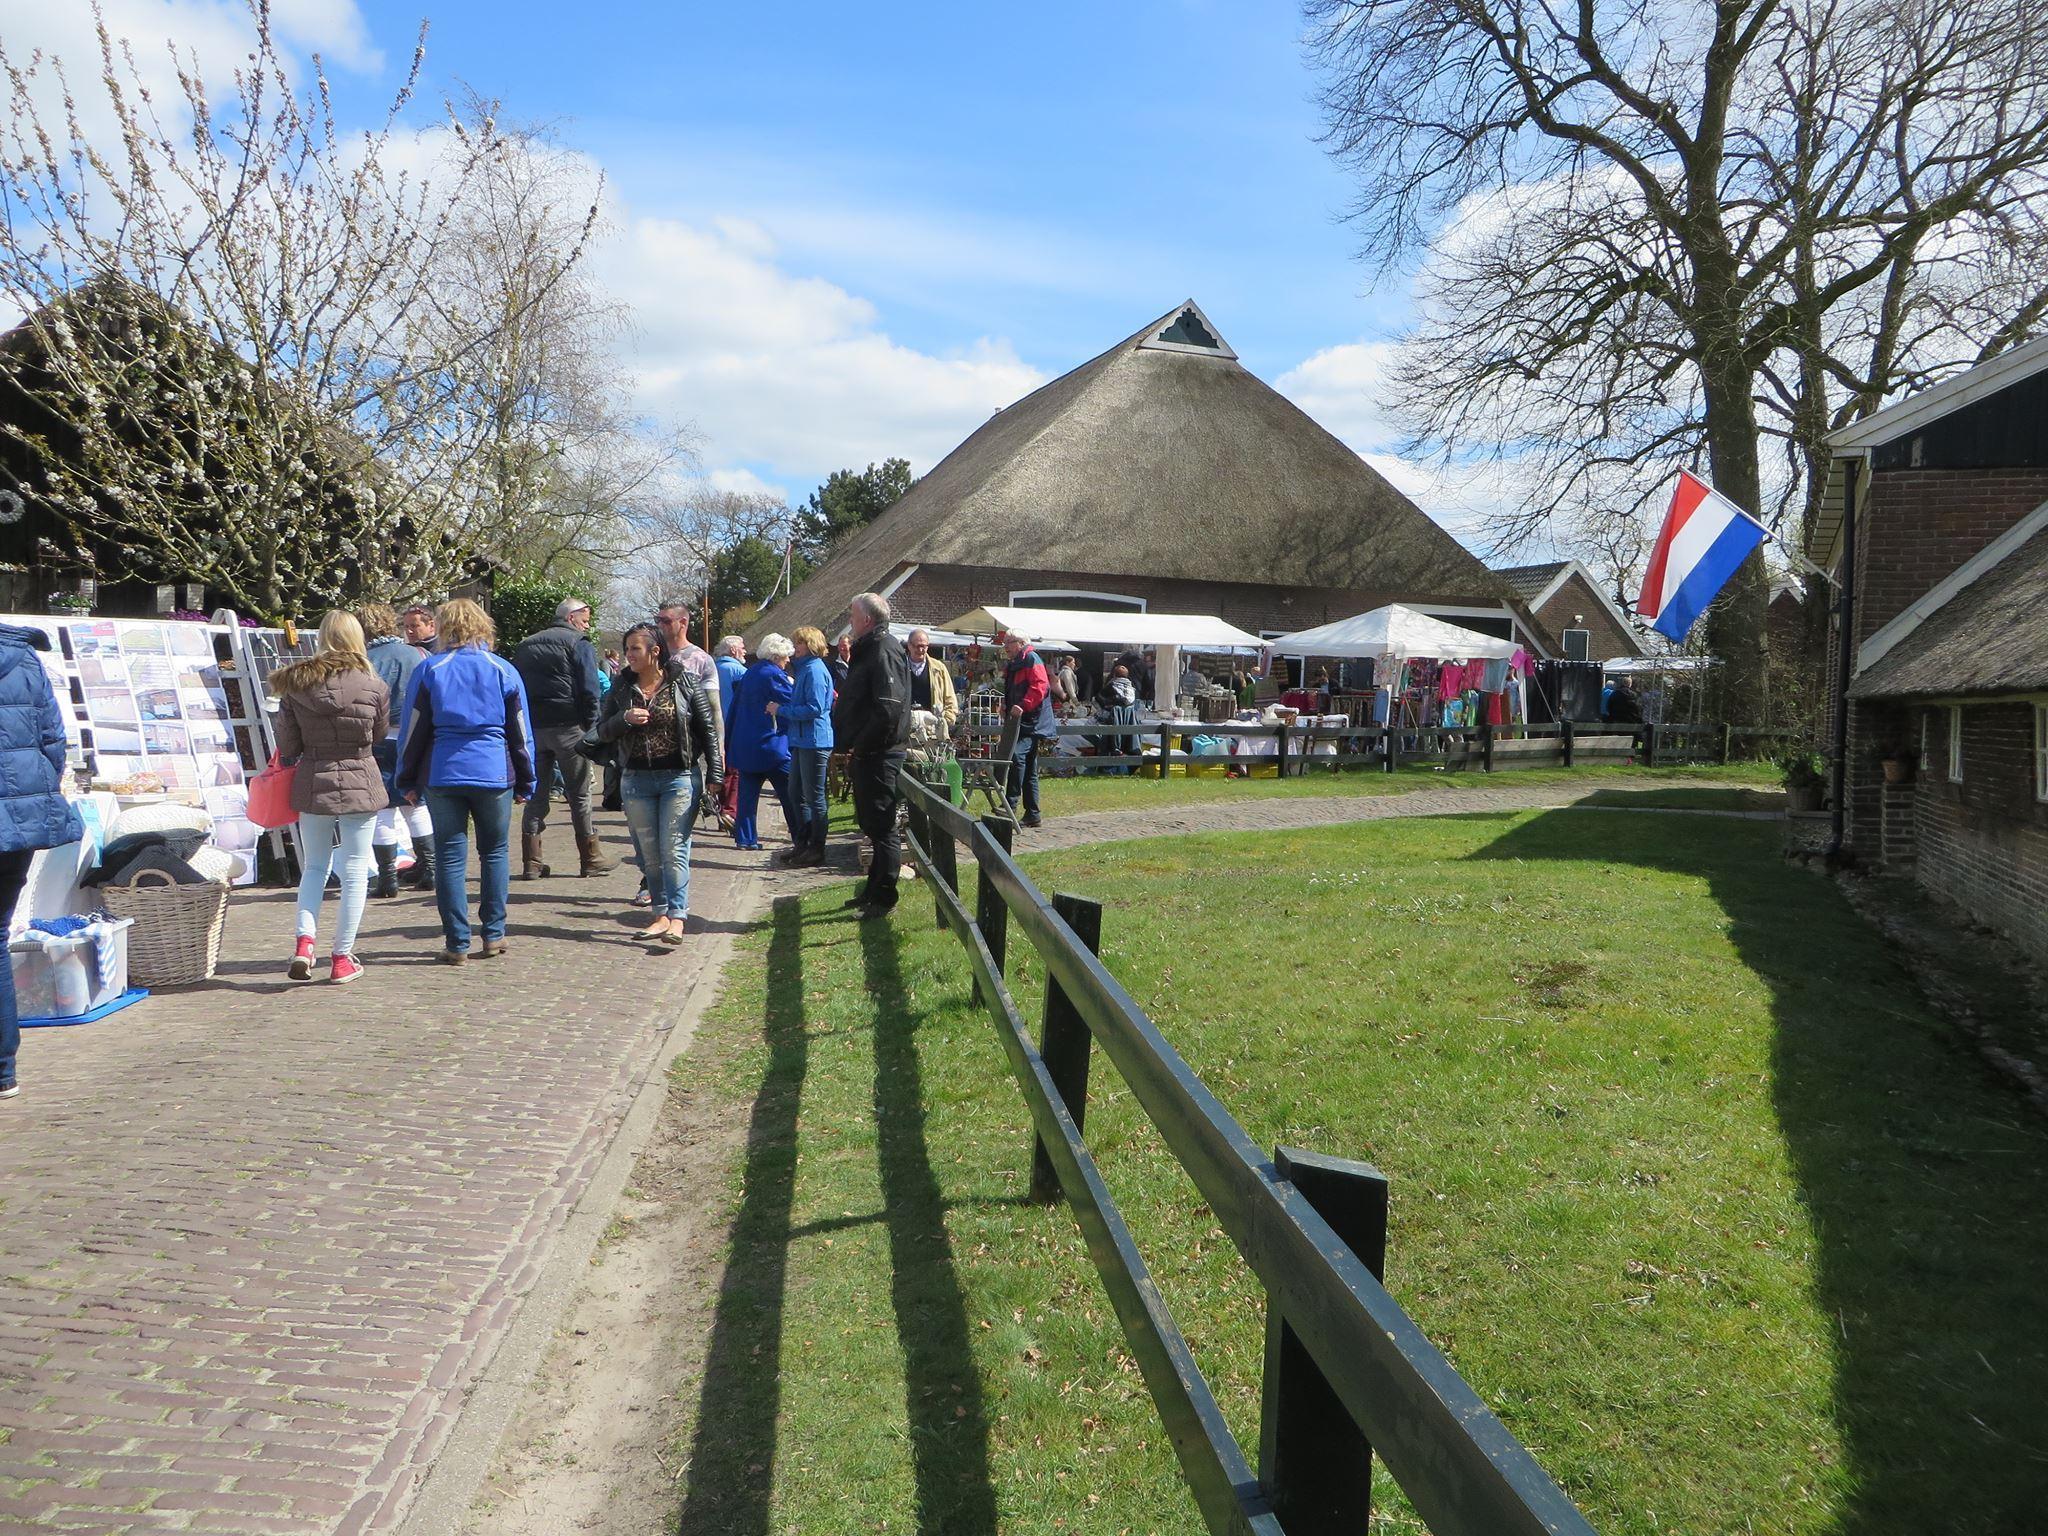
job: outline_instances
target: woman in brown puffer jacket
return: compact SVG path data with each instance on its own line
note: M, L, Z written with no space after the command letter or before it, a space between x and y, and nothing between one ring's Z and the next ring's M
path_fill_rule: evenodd
M389 728L389 689L369 665L361 623L351 614L331 610L320 624L318 650L312 658L277 670L268 683L279 702L275 722L279 760L298 764L290 800L298 815L304 866L299 887L297 941L288 974L298 981L312 978L317 920L331 866L339 863L340 909L329 980L339 983L355 979L364 969L351 953L366 901L374 822L389 801L373 749Z

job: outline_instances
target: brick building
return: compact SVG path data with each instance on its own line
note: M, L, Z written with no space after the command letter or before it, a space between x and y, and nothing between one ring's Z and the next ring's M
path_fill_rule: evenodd
M1516 593L1345 445L1245 368L1191 300L1104 353L995 414L877 520L846 539L820 569L756 620L748 639L808 624L836 633L852 596L869 589L888 595L898 613L932 624L987 604L1208 614L1266 635L1304 629L1397 601L1468 627L1521 638L1541 655L1555 648Z
M1601 662L1643 656L1645 652L1633 623L1615 600L1603 592L1595 575L1578 560L1570 560L1495 569L1495 574L1524 601L1549 635L1556 638L1561 654ZM1573 631L1585 631L1585 650L1576 651Z
M1835 434L1826 515L1817 523L1808 551L1849 587L1850 661L1840 814L1844 848L1860 861L1902 870L2042 958L2048 958L2048 339L2015 349Z

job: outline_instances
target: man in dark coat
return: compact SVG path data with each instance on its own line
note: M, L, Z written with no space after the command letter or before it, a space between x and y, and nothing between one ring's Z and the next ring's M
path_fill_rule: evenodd
M520 641L511 659L526 689L536 743L538 790L525 806L522 819L522 879L532 880L550 873L543 859L543 835L552 800L552 786L557 769L563 782L584 877L614 870L616 862L603 855L591 815L591 761L577 749L587 731L597 724L601 691L598 679L598 655L587 634L592 620L588 604L572 597L558 605L554 624Z
M895 907L901 852L897 823L901 794L899 784L911 722L909 659L889 629L891 610L885 597L865 592L852 600L847 620L852 639L846 674L831 712L834 740L848 752L857 825L874 847L865 886L848 904L865 918L884 915Z

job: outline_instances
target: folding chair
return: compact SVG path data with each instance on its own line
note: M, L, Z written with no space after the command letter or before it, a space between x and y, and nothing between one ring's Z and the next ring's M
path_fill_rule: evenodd
M962 776L963 801L970 804L974 795L979 794L986 799L991 814L1008 814L1008 780L1014 765L1014 754L1022 723L1021 719L1005 717L989 758L960 757L958 761Z

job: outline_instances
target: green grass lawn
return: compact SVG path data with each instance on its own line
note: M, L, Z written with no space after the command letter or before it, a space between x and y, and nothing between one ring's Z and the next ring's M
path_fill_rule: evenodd
M1042 812L1047 818L1099 811L1145 810L1205 803L1362 795L1374 796L1487 788L1581 785L1604 795L1623 788L1646 788L1677 779L1710 781L1727 787L1716 799L1702 799L1698 790L1662 791L1675 798L1667 802L1638 798L1626 803L1649 804L1667 803L1729 809L1768 809L1782 806L1779 771L1769 763L1746 762L1729 765L1647 769L1617 765L1516 770L1492 774L1406 767L1393 774L1364 770L1313 772L1289 779L1170 778L1163 787L1157 779L1092 775L1041 779ZM833 828L851 830L854 824L850 802L831 807Z
M1257 1140L1370 1159L1393 1180L1388 1287L1603 1532L2022 1532L2048 1505L2048 1347L2038 1320L2048 1135L1927 1018L1886 952L1822 878L1781 865L1771 824L1556 810L1100 846L1027 861L1039 884L1104 900L1106 961ZM735 1229L699 1416L688 1435L684 1532L1184 1532L1200 1526L1068 1213L1026 1205L1026 1117L989 1023L968 1005L964 960L914 888L892 925L860 925L838 914L843 887L784 904L749 944L678 1088L752 1103L752 1140L734 1177ZM1256 1445L1262 1295L1098 1052L1088 1138L1241 1440ZM1419 1529L1390 1486L1379 1499L1384 1529ZM1012 960L1019 999L1043 992L1036 959Z

